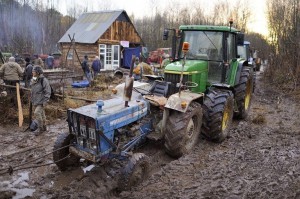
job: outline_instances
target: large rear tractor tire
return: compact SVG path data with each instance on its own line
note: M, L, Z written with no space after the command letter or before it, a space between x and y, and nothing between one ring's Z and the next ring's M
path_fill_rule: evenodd
M75 166L79 165L80 159L80 158L74 155L69 153L69 146L67 145L70 145L72 138L73 140L73 135L68 133L63 133L58 136L53 148L54 152L53 153L53 160L59 169L62 171L66 170L68 167Z
M204 100L203 109L204 112L203 117L203 123L201 131L209 140L217 142L222 142L228 135L229 130L231 126L232 122L234 108L234 104L233 93L227 90L211 90L206 96Z
M136 153L134 154L133 154L126 166L122 169L121 174L119 181L118 188L121 191L129 190L132 187L140 183L146 178L148 177L150 168L150 161L149 157L142 153Z
M164 135L165 135L165 144L166 152L171 156L177 158L182 156L190 152L194 147L197 143L199 136L202 123L202 109L200 104L196 102L191 102L191 103L186 112L184 113L176 111L172 111L167 119Z
M253 82L254 80L252 74L250 74L250 70L245 67L242 70L240 78L238 85L236 85L234 89L236 106L237 106L237 112L234 113L235 118L240 119L245 119L248 115L250 109L252 97L253 89Z

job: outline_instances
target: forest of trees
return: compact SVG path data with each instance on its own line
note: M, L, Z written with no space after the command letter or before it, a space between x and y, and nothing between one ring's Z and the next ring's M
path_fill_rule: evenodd
M269 54L270 66L268 72L269 75L275 77L273 80L283 83L286 82L290 82L293 84L293 88L297 88L297 81L299 84L300 78L300 53L299 49L300 39L300 0L268 0L268 15L270 38L270 50Z
M253 48L259 51L260 58L268 59L271 64L268 71L271 76L275 74L289 74L289 77L277 78L284 81L292 80L295 85L299 79L300 68L299 65L299 50L298 52L300 25L299 0L266 0L268 11L268 23L270 35L267 38L257 33L250 32L247 26L256 12L248 6L248 1L244 0L239 1L235 4L228 0L218 1L209 13L206 7L196 1L191 5L176 7L174 1L165 9L160 8L155 0L152 0L152 7L147 9L152 9L152 15L136 18L132 13L130 17L136 28L149 50L153 50L159 47L170 47L170 43L161 41L164 28L177 28L182 24L196 24L227 25L230 18L234 19L234 26L242 31L246 33L246 40L250 41ZM80 14L87 11L89 7L76 7L75 3L68 7L66 16L62 15L56 8L58 3L56 0L0 0L0 25L1 29L0 34L0 50L7 51L15 53L46 54L59 50L56 45L58 41ZM108 2L104 2L99 10L108 10L111 6ZM96 11L97 7L92 9Z

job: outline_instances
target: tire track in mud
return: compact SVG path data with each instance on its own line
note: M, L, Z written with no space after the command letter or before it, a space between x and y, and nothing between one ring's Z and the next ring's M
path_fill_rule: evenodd
M261 85L262 81L258 80L258 87L252 103L252 107L249 118L245 121L236 122L230 132L230 137L221 144L215 144L201 139L199 144L192 153L171 162L140 185L127 192L121 192L120 198L300 198L300 154L299 107L294 99L288 98L283 98L278 103L278 96L279 94L266 85ZM258 115L262 115L266 121L262 124L255 124L252 122Z

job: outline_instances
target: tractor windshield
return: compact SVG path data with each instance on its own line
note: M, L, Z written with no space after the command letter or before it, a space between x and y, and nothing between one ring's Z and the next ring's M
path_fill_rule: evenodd
M184 35L183 40L185 42L189 42L190 46L190 48L186 58L189 59L196 60L194 59L204 60L217 61L221 61L223 60L222 47L223 33L221 32L205 31L184 31ZM180 57L183 57L182 53Z

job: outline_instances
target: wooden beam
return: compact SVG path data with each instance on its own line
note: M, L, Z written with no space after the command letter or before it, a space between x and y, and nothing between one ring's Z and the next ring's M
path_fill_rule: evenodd
M24 120L23 115L22 106L21 102L20 93L20 88L19 83L16 83L16 92L17 96L18 110L19 123L19 127L22 127L23 123L23 118Z
M56 96L62 98L68 98L76 100L80 100L88 102L97 102L97 100L83 98L71 96L65 96L58 94L53 94ZM16 86L6 85L0 85L0 86L5 87L12 88L16 88ZM31 91L31 89L21 87L18 89L21 89L27 91Z

